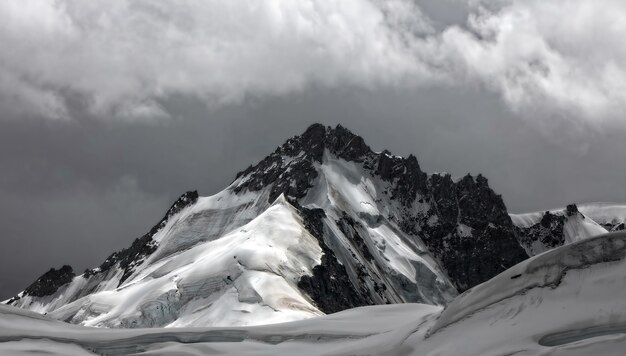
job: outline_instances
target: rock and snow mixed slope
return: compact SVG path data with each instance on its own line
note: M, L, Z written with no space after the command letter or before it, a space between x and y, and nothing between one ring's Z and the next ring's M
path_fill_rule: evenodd
M301 275L310 274L313 267L321 262L321 250L317 241L306 230L297 211L281 197L256 216L246 216L246 206L250 201L247 197L218 204L222 209L215 210L216 202L229 197L217 196L200 199L170 220L152 239L157 248L122 282L123 269L112 268L108 275L93 292L82 295L98 272L87 273L77 277L50 296L36 297L26 293L12 304L47 314L58 319L90 326L123 327L137 327L222 324L227 325L243 325L269 323L300 319L321 314L298 290L296 285ZM223 210L241 210L239 214L228 216Z
M199 197L196 192L185 193L168 211L163 219L129 248L113 254L98 267L75 276L69 267L50 271L7 303L77 324L108 327L128 327L234 325L253 325L295 320L365 305L414 302L443 306L458 293L485 281L528 257L517 241L514 227L500 196L491 191L484 176L467 176L455 181L449 175L425 174L414 156L404 158L371 150L360 137L340 126L333 128L317 124L289 140L260 162L240 173L228 188L212 197Z
M555 209L543 212L537 212L522 214L510 214L517 231L519 241L529 255L533 256L559 246L602 234L611 231L623 230L626 217L626 205L603 203L591 203L579 205L572 204L563 209Z
M322 317L274 325L251 327L142 329L129 330L88 328L64 323L30 312L7 306L0 306L0 354L25 355L41 352L52 355L133 355L197 355L201 354L224 355L271 355L284 354L313 355L406 355L433 356L456 355L473 356L530 355L566 355L570 356L597 355L612 356L623 355L626 344L626 291L622 285L626 277L626 232L617 232L575 242L549 251L516 265L483 284L478 285L458 296L446 307L418 304L400 304L357 308Z

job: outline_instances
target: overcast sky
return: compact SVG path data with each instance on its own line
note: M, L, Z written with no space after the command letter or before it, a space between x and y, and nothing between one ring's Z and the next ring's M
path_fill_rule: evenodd
M289 137L302 132L310 123L341 124L364 137L374 150L388 149L399 155L415 154L426 172L483 173L513 212L533 211L578 202L605 201L626 202L626 42L626 3L621 0L592 1L584 0L419 0L287 0L265 1L235 0L39 0L2 0L0 4L0 179L0 298L9 298L51 267L69 263L78 271L101 264L105 257L147 232L181 193L192 188L207 196L224 188L240 170L264 157Z

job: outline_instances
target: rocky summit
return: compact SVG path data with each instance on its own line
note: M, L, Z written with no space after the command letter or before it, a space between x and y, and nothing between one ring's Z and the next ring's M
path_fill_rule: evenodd
M370 176L386 186L379 201L393 201L398 209L385 218L393 220L403 232L413 236L419 236L443 266L456 288L463 291L492 277L528 257L516 240L515 230L501 197L489 187L487 179L481 175L474 177L468 175L456 181L449 175L429 175L422 171L415 156L411 155L406 158L391 155L389 151L373 152L363 139L339 125L335 128L316 124L309 127L304 133L289 140L261 162L238 174L247 178L234 188L235 192L260 190L271 184L270 201L282 193L295 200L302 199L315 184L318 177L317 165L323 164L325 153L359 166L365 176Z

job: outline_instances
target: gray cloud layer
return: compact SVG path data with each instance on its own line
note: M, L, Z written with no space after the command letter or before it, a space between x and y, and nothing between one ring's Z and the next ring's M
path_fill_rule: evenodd
M0 53L0 103L16 113L58 118L72 117L76 101L89 113L103 117L152 120L171 116L160 101L174 95L190 95L218 105L251 96L282 95L315 86L334 87L346 85L367 88L392 85L403 88L439 84L462 86L481 85L493 90L515 111L533 111L542 117L570 119L574 123L616 121L623 117L626 99L626 25L626 3L619 0L606 0L601 4L584 0L517 0L497 1L467 0L447 9L462 8L465 19L459 24L438 22L421 11L420 3L409 0L277 1L118 0L109 1L45 0L34 2L8 0L0 3L0 40L8 50ZM421 0L421 6L436 14L437 5Z

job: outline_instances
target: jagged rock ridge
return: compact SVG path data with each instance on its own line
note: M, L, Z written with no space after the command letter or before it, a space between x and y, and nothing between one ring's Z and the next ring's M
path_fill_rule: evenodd
M273 153L259 163L238 174L244 180L233 189L237 192L258 190L271 184L270 201L282 193L296 200L303 198L314 185L319 171L314 167L322 163L325 152L344 160L358 164L365 172L390 185L384 194L391 200L399 203L399 208L390 219L395 221L405 233L420 237L440 262L460 292L486 280L528 257L516 240L515 230L501 197L489 187L487 179L480 175L475 178L469 175L454 183L450 175L429 175L422 171L415 156L411 155L406 158L391 155L388 151L374 153L361 137L340 126L333 128L315 124L308 128L304 134L290 139Z
M71 266L65 265L58 269L52 268L36 280L35 282L25 289L25 294L40 297L48 296L56 292L58 288L70 282L75 275Z

